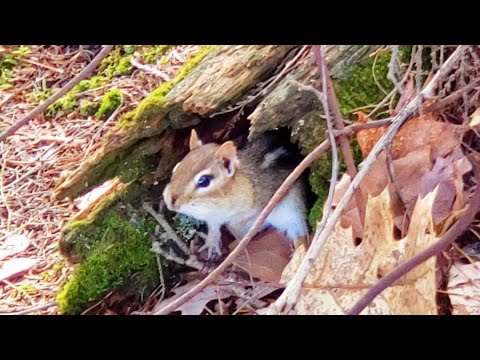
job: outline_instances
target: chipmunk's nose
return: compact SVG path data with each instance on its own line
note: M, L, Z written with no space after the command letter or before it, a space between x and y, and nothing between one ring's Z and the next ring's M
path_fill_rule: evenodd
M167 185L164 190L163 195L164 200L166 205L168 209L174 211L175 209L174 205L175 205L177 199L178 198L173 195L172 194L170 190L170 185Z

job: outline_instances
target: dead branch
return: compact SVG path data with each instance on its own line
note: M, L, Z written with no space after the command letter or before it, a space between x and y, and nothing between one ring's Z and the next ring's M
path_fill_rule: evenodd
M420 253L404 263L384 277L371 288L353 307L348 313L348 315L358 315L367 306L373 301L375 297L401 277L431 257L438 254L454 242L468 227L474 219L480 206L480 167L477 161L470 157L473 167L474 175L477 185L469 204L465 210L463 215L442 237L442 238Z
M177 255L172 252L174 251L167 252L161 248L159 242L154 242L152 246L152 251L164 257L165 259L183 266L187 266L199 271L200 272L205 272L207 267L204 263L202 263L192 256L187 259L184 259Z
M328 106L333 115L333 120L337 129L340 130L344 128L344 121L341 113L339 104L329 73L327 65L326 66L324 47L316 45L318 46L314 46L314 52L317 64L322 75L322 83L325 82L326 84L325 88L326 90L325 96L327 96ZM347 173L353 180L357 173L349 140L346 135L341 135L339 138L340 145L347 168ZM357 192L355 195L358 206L361 223L363 224L365 216L363 206L365 202L361 192Z
M363 179L378 156L388 143L390 143L403 124L407 121L417 108L417 102L421 99L430 99L433 95L434 91L440 83L456 63L463 52L466 46L459 46L447 60L435 75L427 86L401 111L394 118L391 125L388 130L379 140L363 163L358 174L352 181L332 215L327 221L327 223L321 232L316 231L312 244L308 250L298 270L290 282L302 284L308 275L311 261L319 256L322 246L333 230L342 213L350 201L355 192L359 187ZM275 304L276 309L272 309L272 313L281 311L284 307L293 308L300 294L300 290L293 293L288 293L284 292L279 298Z
M333 131L333 123L331 116L329 102L326 95L328 92L327 71L322 54L320 56L321 60L320 65L322 81L322 93L313 88L308 90L310 90L314 92L322 103L326 117L329 139L332 149L332 168L330 185L326 203L326 210L322 217L322 219L317 225L316 232L322 232L323 229L330 215L339 170L338 155L335 138ZM267 314L274 314L279 310L286 313L293 309L284 307L279 298L270 308ZM282 295L290 293L301 292L302 282L290 282ZM319 239L315 236L311 246L316 246L323 247L324 242L318 245L315 243ZM307 271L309 272L314 263L315 258L311 260ZM347 139L344 135L340 135L340 139ZM307 87L303 87L304 90Z
M428 106L424 110L424 112L434 112L439 110L459 99L465 94L470 91L480 86L480 79L478 79L464 87L458 90L444 98Z
M0 135L0 142L4 141L9 136L15 133L18 129L27 124L38 115L42 113L51 105L67 93L82 80L86 78L100 63L114 47L114 45L105 45L102 49L89 65L88 65L76 76L58 91L17 122L5 130Z
M183 242L170 225L165 219L162 214L156 212L149 204L145 203L143 205L143 209L153 216L155 220L159 223L168 235L183 252L188 255L190 253L188 248L184 242Z

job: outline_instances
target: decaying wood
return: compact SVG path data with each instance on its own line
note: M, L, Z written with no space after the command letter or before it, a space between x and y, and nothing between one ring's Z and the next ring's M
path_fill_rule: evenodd
M108 179L97 175L109 167L114 167L127 161L133 151L140 147L146 148L148 153L171 154L171 149L162 146L167 136L173 137L173 128L180 128L199 121L199 117L221 109L237 99L253 84L263 80L273 72L285 56L295 46L255 46L224 46L208 55L184 79L174 86L162 100L161 105L146 101L140 103L136 111L128 116L131 117L128 126L118 126L108 133L101 148L76 171L65 175L59 182L53 196L56 199L75 196ZM165 164L164 172L168 173L182 154L177 152L176 157L169 155L173 161Z
M316 65L313 52L310 52L306 57L301 64L283 79L279 83L273 91L263 99L253 112L248 117L251 123L250 134L250 138L269 130L273 130L282 127L295 127L302 116L314 110L321 109L320 103L317 100L315 95L309 92L299 91L297 84L300 83L307 85L313 85L319 80L320 74ZM336 46L326 46L326 62L333 80L346 78L352 65L368 57L371 52L375 51L380 46L370 45L365 46L355 45L340 45Z
M172 104L180 104L186 113L193 113L205 116L238 99L246 90L272 72L290 50L296 46L272 45L267 46L255 45L225 46L207 61L203 61L191 74L168 93L165 100Z

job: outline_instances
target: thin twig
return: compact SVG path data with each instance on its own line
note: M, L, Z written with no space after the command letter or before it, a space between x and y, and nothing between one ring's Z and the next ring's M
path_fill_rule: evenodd
M160 255L161 254L156 254L157 265L158 267L160 284L161 288L160 293L160 297L158 301L162 301L164 299L166 290L166 286L163 269L162 262Z
M344 128L344 123L339 104L329 73L326 63L324 47L317 45L313 47L316 61L322 75L322 82L326 82L326 91L325 96L326 96L329 108L333 115L333 121L338 131ZM340 147L342 151L347 169L347 173L352 180L357 174L357 169L356 169L350 144L347 136L341 135L339 138ZM364 206L365 201L362 192L356 192L355 196L359 211L360 220L363 225L365 219Z
M191 257L187 259L184 259L173 253L173 251L167 252L161 248L159 242L154 242L152 248L155 253L160 255L164 257L165 259L183 266L187 266L197 270L204 273L207 266L199 261L195 257Z
M321 60L322 88L322 94L314 89L314 92L322 103L324 108L326 119L330 143L332 148L332 169L330 185L326 203L326 212L323 214L322 219L317 225L316 229L316 233L321 233L330 215L332 206L339 169L338 156L335 137L333 133L333 127L328 99L326 97L328 90L328 82L326 81L327 73L325 63ZM298 282L290 282L282 294L283 298L288 297L288 293L300 293L303 282L303 279ZM287 307L285 308L280 297L270 308L267 314L276 314L278 310L287 313L294 308ZM315 236L311 246L316 246L323 247L324 242L318 245L318 236ZM305 270L309 272L314 263L315 259L309 262L309 268ZM340 135L340 139L345 138L345 135ZM323 54L319 55L322 57Z
M401 94L403 93L402 84L397 80L396 76L395 76L398 69L399 69L398 64L398 59L400 47L399 45L392 45L391 48L391 58L388 67L387 79L391 81L394 85L398 93Z
M0 315L24 315L39 311L44 310L51 307L56 306L58 305L56 301L53 301L46 304L39 305L28 308L20 311L14 312L0 312Z
M395 281L431 257L436 255L447 248L450 245L466 230L475 217L480 206L480 168L476 160L472 161L475 179L477 180L477 185L469 204L465 210L463 215L442 237L442 238L420 253L407 261L384 277L371 288L353 307L348 313L350 315L357 315L374 300L374 298Z
M471 90L477 88L475 87L480 86L480 79L477 79L472 82L463 88L456 91L442 99L437 101L434 103L428 106L424 109L424 112L433 112L437 111L450 104L462 97L464 93L466 93Z
M159 223L169 236L185 254L189 255L189 250L187 246L183 240L178 236L174 230L170 225L165 219L162 214L156 212L148 203L143 203L143 209L153 216L158 223Z
M392 124L384 135L379 140L363 163L358 174L352 181L338 205L321 233L316 232L314 239L303 260L299 268L291 280L292 283L303 283L308 274L307 270L310 266L311 259L316 259L319 255L322 248L323 244L330 235L344 210L349 203L355 192L359 187L363 179L378 156L384 149L387 143L390 143L400 128L415 111L417 108L417 103L420 98L428 99L432 97L434 91L441 81L448 73L459 58L465 46L459 46L446 61L443 66L435 75L427 86L402 110L393 119ZM296 304L300 292L290 293L288 298L283 293L279 298L275 304L280 305L280 308L272 309L272 314L281 311L283 306L291 308Z
M100 63L112 49L115 45L106 45L92 61L89 65L88 65L76 76L58 91L17 122L5 130L0 135L0 142L4 141L7 137L11 135L38 115L42 113L51 105L67 93L82 80L86 78Z

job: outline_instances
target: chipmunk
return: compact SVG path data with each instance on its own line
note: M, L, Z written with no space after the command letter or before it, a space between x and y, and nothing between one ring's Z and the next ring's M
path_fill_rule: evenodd
M213 143L203 144L194 129L192 129L189 143L190 151L173 169L171 180L164 189L163 197L168 209L206 222L209 231L204 244L198 251L208 250L207 258L211 258L213 251L220 255L221 229L223 224L237 240L241 239L247 232L274 193L286 178L292 169L274 167L276 161L287 153L283 147L266 153L267 146L265 142L255 141L243 150L239 150L231 140L220 145ZM303 184L299 179L279 204L275 207L266 220L263 228L272 227L286 236L295 246L307 240L308 232Z

